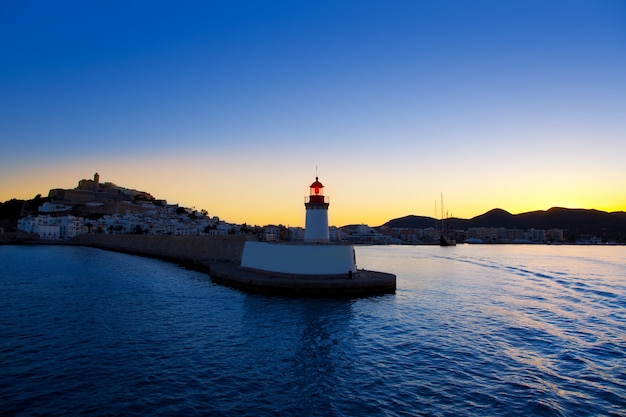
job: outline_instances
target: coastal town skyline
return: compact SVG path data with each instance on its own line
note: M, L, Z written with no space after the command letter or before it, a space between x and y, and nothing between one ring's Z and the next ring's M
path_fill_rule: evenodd
M514 214L557 207L595 209L611 212L625 210L626 98L626 5L617 1L579 2L552 1L515 3L454 1L431 4L416 2L351 2L207 4L195 1L184 5L108 3L106 7L78 2L59 6L43 2L3 5L0 52L0 140L3 146L0 168L0 201L32 198L53 188L74 188L78 180L99 172L103 180L152 193L155 197L208 212L233 223L304 225L304 198L317 173L330 199L329 222L334 225L361 223L375 225L410 214L441 217L440 194L444 196L445 217L470 218L497 207Z
M154 221L144 224L146 218L155 215L160 219L157 223L164 222L170 227L170 216L163 214L175 212L176 216L182 216L184 221L204 219L191 230L187 224L179 231L173 234L199 234L206 233L204 221L211 220L210 224L220 224L221 232L236 233L238 229L247 230L253 228L270 228L272 233L281 228L304 231L304 227L281 222L271 224L235 223L225 221L216 214L202 208L182 206L154 196L149 191L132 189L107 181L100 181L100 173L94 173L93 178L84 178L79 180L76 188L51 188L47 195L38 194L33 199L21 200L13 198L0 204L11 208L4 212L9 218L20 213L19 221L32 222L34 210L42 217L34 222L55 223L71 221L84 227L85 216L91 219L110 214L116 219L123 218L127 220L121 233L135 233L137 228L151 234L163 234L162 230L156 230ZM471 226L467 222L479 221L482 225L489 224L492 232L496 226L504 230L508 227L521 231L523 227L540 230L546 227L554 229L553 225L557 223L566 228L573 227L578 230L581 226L585 232L598 231L604 236L607 232L620 234L618 217L611 217L616 223L603 216L624 215L625 211L608 212L595 209L584 209L553 207L547 210L533 210L521 213L514 213L495 207L472 218L444 217L443 209L432 216L413 214L387 220L384 224L374 225L363 223L356 223L340 225L329 225L331 230L343 228L362 227L368 230L378 227L404 229L433 229L437 233L444 228L444 222L453 221L453 227L457 232ZM323 201L328 202L328 197L317 186L321 185L316 179L315 183L311 185L308 201L315 196L323 197ZM563 215L569 219L563 223ZM520 216L526 216L526 220L522 221ZM18 230L25 230L18 225Z

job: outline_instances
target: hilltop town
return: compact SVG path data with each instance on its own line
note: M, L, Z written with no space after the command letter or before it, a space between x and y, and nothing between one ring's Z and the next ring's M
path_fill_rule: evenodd
M181 236L246 234L258 236L261 240L302 240L305 231L298 227L287 228L281 225L260 227L225 222L216 216L210 216L206 210L197 210L169 203L163 199L156 199L148 192L125 188L110 182L101 182L97 172L92 179L81 179L75 189L51 189L46 199L38 196L31 200L22 202L16 225L16 231L36 235L43 240L67 240L79 235L88 233L105 234L137 234ZM11 225L4 221L3 229L10 229ZM334 240L340 240L342 236L334 235ZM339 233L338 228L333 228L335 233Z
M245 235L265 241L298 241L304 239L304 229L300 227L286 227L282 225L253 226L226 222L204 210L182 207L154 197L148 192L130 189L108 182L101 182L97 172L92 179L81 179L74 189L50 189L47 197L38 196L28 201L11 200L0 204L0 234L6 237L8 232L25 234L31 238L49 241L65 241L82 234L132 234L186 236L215 235ZM590 210L551 209L547 212L536 212L519 215L512 215L502 210L494 210L470 220L456 219L438 220L428 217L411 216L392 220L381 226L353 225L330 228L330 240L360 244L437 244L442 233L460 242L475 243L625 243L626 213L607 213Z
M17 229L22 232L38 234L43 240L66 240L81 234L90 233L115 234L189 235L198 235L205 234L216 235L240 233L249 231L245 226L226 223L215 216L211 218L205 210L198 211L173 204L168 204L166 200L154 198L150 193L122 187L110 182L101 182L97 172L92 179L81 179L75 189L51 189L47 198L36 197L30 204L25 204L17 224Z

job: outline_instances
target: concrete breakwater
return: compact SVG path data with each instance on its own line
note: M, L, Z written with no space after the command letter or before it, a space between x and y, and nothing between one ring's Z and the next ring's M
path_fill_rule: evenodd
M0 228L0 244L18 244L34 242L39 240L39 235L30 233L20 232L2 232Z
M329 275L293 274L284 274L268 271L254 270L240 266L246 240L246 236L173 236L84 234L71 239L68 244L94 247L109 250L158 258L174 262L197 269L208 272L214 282L252 292L297 296L354 297L394 293L396 286L396 275L379 272L361 270L351 273Z
M116 251L133 254L148 256L186 264L208 270L211 264L219 262L240 263L246 238L242 236L171 236L137 235L89 234L83 234L75 237L68 242L70 244L87 246Z

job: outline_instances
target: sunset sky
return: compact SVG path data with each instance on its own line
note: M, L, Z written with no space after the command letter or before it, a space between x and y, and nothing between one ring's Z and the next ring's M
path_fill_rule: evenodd
M0 201L46 196L50 188L76 188L78 181L99 172L101 180L148 192L171 203L203 210L232 223L304 225L304 197L317 172L330 198L329 218L332 225L363 223L373 226L410 214L432 216L443 192L446 214L467 219L497 207L515 213L558 207L626 211L626 2L620 0L330 1L13 1L0 4Z

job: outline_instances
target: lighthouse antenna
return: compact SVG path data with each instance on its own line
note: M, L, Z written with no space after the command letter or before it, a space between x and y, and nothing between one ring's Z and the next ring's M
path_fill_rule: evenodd
M316 182L318 179L318 167L316 164Z

